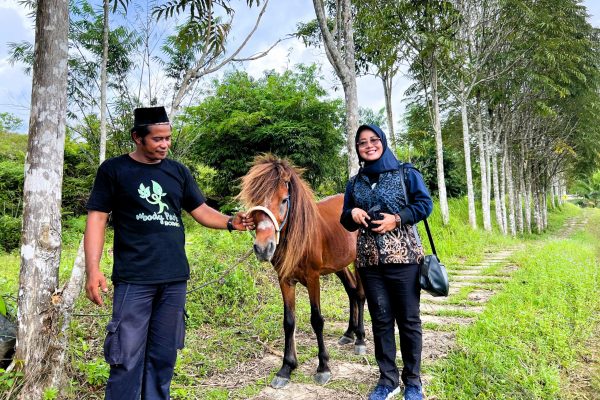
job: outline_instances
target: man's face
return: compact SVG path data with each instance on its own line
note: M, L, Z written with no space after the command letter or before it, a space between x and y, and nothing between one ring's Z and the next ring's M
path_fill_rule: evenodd
M144 138L136 137L135 140L137 148L141 151L144 158L150 162L157 162L166 158L168 154L168 151L171 145L171 128L169 124L162 125L154 125L148 128L150 131Z

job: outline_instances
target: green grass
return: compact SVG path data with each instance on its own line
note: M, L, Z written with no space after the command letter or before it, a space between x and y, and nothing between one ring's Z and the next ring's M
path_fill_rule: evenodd
M591 334L600 310L600 265L598 261L598 246L600 231L594 234L580 233L571 239L557 240L548 240L542 243L530 243L527 248L514 256L514 260L520 267L503 291L491 299L485 310L473 325L459 330L457 336L457 348L444 360L435 365L432 372L434 377L427 391L441 399L561 399L561 371L572 366L583 343ZM598 226L600 222L600 213L596 210L590 218L589 227Z

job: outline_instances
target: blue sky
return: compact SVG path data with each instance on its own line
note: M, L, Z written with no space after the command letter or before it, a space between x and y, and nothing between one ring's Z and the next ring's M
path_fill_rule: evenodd
M33 41L33 23L27 16L28 12L15 0L0 0L0 83L0 112L8 111L17 115L25 121L22 131L27 129L31 84L31 78L24 73L21 65L12 66L7 62L8 42L18 42L24 40ZM273 69L280 71L293 64L318 62L322 65L323 85L330 92L332 97L343 97L343 93L321 49L306 48L301 42L295 39L290 39L278 45L268 56L246 64L242 68L255 76L260 76L264 70ZM314 18L314 10L311 0L282 1L271 0L260 26L245 54L250 54L270 46L276 39L294 31L298 22L305 22ZM358 83L359 105L377 110L384 106L382 87L378 79L368 76L360 78ZM237 10L234 26L234 41L240 41L251 28L259 9L246 9L244 0L233 0L232 4ZM404 108L401 96L410 83L400 75L394 82L394 105L395 119L398 120ZM587 0L582 2L588 9L591 24L600 28L600 0ZM131 4L138 4L142 2L135 0Z

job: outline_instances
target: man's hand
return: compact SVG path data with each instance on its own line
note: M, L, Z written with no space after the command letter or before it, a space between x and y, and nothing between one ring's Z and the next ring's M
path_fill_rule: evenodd
M254 230L255 226L254 219L246 214L247 213L239 212L234 215L232 223L234 228L241 231L248 230Z
M88 299L99 306L103 306L103 302L99 289L100 288L104 294L108 292L105 276L98 270L90 274L87 274L86 283L86 294Z

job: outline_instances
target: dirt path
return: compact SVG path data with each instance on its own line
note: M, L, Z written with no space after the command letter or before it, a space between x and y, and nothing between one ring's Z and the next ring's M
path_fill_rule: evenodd
M266 347L263 358L241 364L227 373L211 377L204 384L208 386L220 387L228 389L239 388L251 383L259 383L265 387L252 400L292 400L341 399L364 399L370 388L376 383L378 371L372 357L348 356L337 358L333 354L352 354L352 346L344 347L337 344L339 333L345 329L346 321L326 321L325 339L331 358L332 379L326 386L320 386L313 383L311 377L316 369L317 357L312 357L301 363L292 376L292 382L282 389L275 390L269 387L270 374L281 365L281 352ZM510 264L509 259L512 254L524 246L518 245L496 252L486 254L483 260L475 265L448 266L451 284L450 296L446 298L436 298L422 292L421 301L421 313L423 325L423 366L425 370L439 359L447 355L454 344L456 326L472 323L483 310L487 301L496 293L501 290L517 267ZM567 237L584 226L586 221L581 219L573 219L566 222L556 236ZM295 333L298 347L317 347L312 332L299 332ZM368 340L367 346L369 356L373 354L372 342ZM372 338L370 326L366 326L367 339ZM423 378L425 390L430 377L425 374Z

